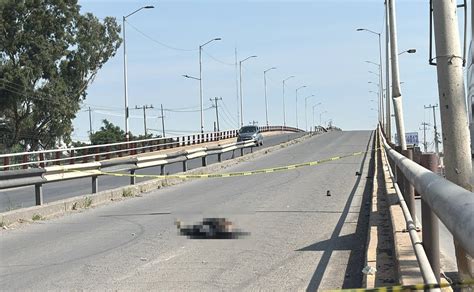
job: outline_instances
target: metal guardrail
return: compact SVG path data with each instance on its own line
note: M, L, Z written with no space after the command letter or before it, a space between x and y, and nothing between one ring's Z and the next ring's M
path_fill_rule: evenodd
M35 185L35 193L36 205L43 205L43 195L42 188L43 184L48 183L66 180L88 177L92 177L92 193L98 193L98 176L102 175L101 169L113 167L119 167L121 171L129 171L132 176L130 176L130 184L134 185L136 181L133 175L137 169L160 166L160 175L165 175L165 166L177 162L181 162L183 172L187 171L187 162L192 159L202 158L202 166L207 166L207 157L210 155L217 155L220 163L222 160L222 154L240 149L242 157L244 148L252 148L257 146L255 140L249 140L247 141L230 143L222 145L195 148L186 150L181 150L171 153L158 153L151 155L135 156L102 161L97 161L77 164L55 165L32 169L18 170L8 170L0 172L0 189L6 189L23 186Z
M220 132L202 133L190 135L140 140L106 144L66 148L6 154L0 155L0 171L19 168L26 169L30 167L38 167L42 168L53 165L85 163L107 159L114 157L125 157L135 155L139 153L152 152L172 148L176 148L233 138L237 136L238 130L230 130ZM281 126L264 126L259 128L261 132L279 131L303 132L300 129L291 127Z
M409 151L403 155L394 150L379 131L383 147L386 151L396 184L396 190L400 197L402 207L415 251L426 284L433 283L433 274L439 283L439 256L438 235L434 236L431 232L437 233L437 217L444 223L455 239L470 256L474 256L474 194L467 190L449 181L411 160ZM421 194L423 219L427 218L430 220L423 220L423 242L419 241L414 220L416 216L414 201L414 190Z

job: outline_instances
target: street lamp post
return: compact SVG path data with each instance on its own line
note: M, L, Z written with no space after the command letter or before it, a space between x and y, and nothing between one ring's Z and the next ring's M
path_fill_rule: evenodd
M285 100L285 82L290 79L296 77L292 75L293 76L290 76L285 79L284 79L282 83L283 83L283 125L286 126L286 117Z
M255 58L257 57L255 54L244 59L239 62L239 66L240 84L240 101L241 125L242 126L244 125L243 112L243 102L242 85L242 63L247 60L251 58Z
M148 5L149 6L144 6L123 17L122 19L123 35L123 47L124 55L123 53L124 69L124 88L125 110L125 131L126 141L130 140L129 139L129 118L128 97L128 83L127 68L126 47L126 31L125 27L126 19L136 13L143 9L149 9L154 8L154 6Z
M384 108L383 103L383 93L381 96L380 92L384 90L381 88L379 83L375 83L370 81L367 82L376 86L378 91L376 93L378 97L378 115L379 121L381 124L384 119L384 115L383 112ZM382 96L382 99L379 98ZM372 92L374 91L370 91L368 92Z
M264 90L265 104L265 108L266 124L267 128L269 126L268 117L268 108L267 97L266 80L266 73L271 70L276 69L276 67L272 67L264 71Z
M380 73L376 73L372 71L367 71L370 73L375 74L378 78L378 83L369 82L367 83L372 83L378 87L378 91L377 93L379 100L378 105L379 111L378 116L379 114L379 123L383 121L384 117L383 113L381 113L381 108L383 111L383 88L380 82L381 78L381 75L380 75L382 68L380 64L370 61L364 61L367 63L375 65L378 67Z
M300 86L300 87L296 89L296 107L295 105L296 113L296 128L298 128L298 90L303 89L301 88L305 88L308 86Z
M314 115L315 109L317 106L323 104L320 102L317 104L312 106L312 125L314 128L315 124L314 119Z
M310 98L315 96L314 93L313 95L307 96L305 99L305 128L306 132L308 130L307 123L307 100Z
M374 34L378 36L379 46L379 68L380 76L379 74L380 89L379 96L381 105L383 102L383 91L382 93L383 85L383 81L382 77L383 73L382 72L383 68L382 61L382 52L381 37L381 33L376 32L368 29L362 28L358 28L357 31L365 31ZM383 128L385 129L384 125L383 114L383 113L380 115L382 119L381 122Z
M203 107L203 96L202 77L202 48L206 45L214 41L218 41L222 39L220 38L214 38L203 44L199 46L199 74L200 94L200 119L201 133L205 132L204 131L203 126L204 128Z

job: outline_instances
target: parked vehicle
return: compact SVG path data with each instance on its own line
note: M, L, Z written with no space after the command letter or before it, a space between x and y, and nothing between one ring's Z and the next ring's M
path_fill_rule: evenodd
M240 129L238 133L237 140L237 142L252 140L256 140L255 141L256 146L263 145L263 136L260 131L258 127L259 126L250 125L249 126L245 126Z

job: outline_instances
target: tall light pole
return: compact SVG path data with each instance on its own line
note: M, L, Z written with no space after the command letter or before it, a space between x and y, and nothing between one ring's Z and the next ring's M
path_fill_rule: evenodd
M378 82L378 83L369 82L367 83L371 83L377 86L378 88L378 93L377 91L378 99L378 115L379 123L381 123L383 119L383 115L381 112L383 109L383 87L381 87L380 81L381 77L380 73L376 73L372 71L369 71L369 73L373 73L373 74L377 75L379 81ZM375 65L378 67L379 72L381 72L382 68L380 64L370 61L365 61L365 62L370 64ZM380 98L381 96L382 98L382 99Z
M282 81L283 85L283 125L286 126L286 117L285 100L285 82L290 79L296 77L294 76L293 75L288 77Z
M402 95L400 85L399 72L397 35L396 18L395 4L395 0L389 0L388 3L389 22L390 40L390 53L391 65L392 87L392 99L394 107L395 119L397 128L397 132L399 139L399 145L401 148L401 150L407 150L405 132L403 112L403 108Z
M239 66L240 84L240 108L241 126L245 125L244 124L243 113L243 102L242 85L242 63L247 60L251 58L255 58L257 57L255 54L244 59L239 62Z
M122 19L123 37L123 48L124 52L123 56L124 64L124 88L125 110L125 131L126 141L130 140L129 139L129 118L128 97L128 85L127 68L126 47L126 31L125 27L126 19L136 13L143 9L149 9L154 8L154 6L148 5L149 6L144 6L123 17Z
M206 45L214 41L218 41L222 39L220 38L214 38L203 44L199 46L199 73L200 93L200 119L201 133L205 132L204 131L203 126L204 128L203 107L203 97L202 78L202 48Z
M315 126L314 117L315 108L323 103L320 102L319 103L312 106L312 124L313 128Z
M264 88L265 106L266 124L267 128L269 126L268 117L268 108L267 97L266 80L266 73L271 70L277 69L276 67L272 67L264 71Z
M391 63L390 57L391 53L390 42L390 27L389 22L390 24L389 5L388 0L385 0L385 31L385 58L386 58L385 62L386 66L385 71L385 77L386 83L385 87L386 105L386 137L389 143L390 143L392 139L392 135L391 108L392 95L391 80L391 66L390 61Z
M305 128L306 132L308 130L307 123L307 100L310 98L315 96L314 94L306 97L305 98Z
M379 85L381 85L380 84L369 81L368 82L369 84L373 84L373 85L377 86L377 91L376 93L378 97L378 115L379 123L382 123L383 119L383 98L381 101L380 97L380 93L382 90ZM372 92L374 91L370 91L368 92Z
M295 105L296 113L296 128L298 128L298 90L308 87L306 86L300 86L300 87L296 89L296 107Z
M357 31L365 31L374 34L378 36L379 46L379 64L380 64L379 68L380 76L379 74L380 90L380 102L382 105L383 101L383 91L382 93L383 87L383 82L382 75L383 75L382 71L383 67L382 62L382 52L381 37L381 33L376 32L365 28L358 28ZM382 127L385 130L384 122L383 117L383 113L381 114L382 122L381 120Z

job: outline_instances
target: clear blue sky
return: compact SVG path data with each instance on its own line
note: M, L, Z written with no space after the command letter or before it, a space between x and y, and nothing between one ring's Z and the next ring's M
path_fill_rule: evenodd
M226 108L220 108L221 129L237 128L237 107L236 74L234 64L234 48L237 47L239 60L255 54L259 56L245 62L243 73L244 123L255 120L261 125L265 125L263 71L274 66L278 68L267 74L270 125L283 124L282 93L282 80L291 75L297 76L287 82L286 99L287 124L295 126L295 89L300 86L308 86L299 91L298 113L300 127L304 127L304 97L315 94L308 102L308 124L312 123L312 105L321 102L322 106L316 108L315 123L319 123L319 112L325 110L323 121L330 119L343 130L374 129L378 114L369 108L377 109L377 104L369 101L378 97L370 91L378 89L367 81L377 82L377 77L367 71L376 71L377 67L363 61L367 60L378 62L378 41L375 35L355 30L360 27L380 31L384 28L384 1L329 0L322 1L129 1L81 0L82 12L91 12L100 18L113 15L120 23L123 16L144 5L155 5L154 9L143 10L128 18L127 37L129 107L154 104L155 110L148 110L147 128L161 129L158 108L161 103L168 109L189 108L196 111L199 106L199 81L183 78L183 74L199 76L198 46L215 37L223 38L206 46L203 56L203 85L205 109L211 105L209 98L222 97ZM418 131L423 121L431 122L431 115L422 106L438 102L436 68L428 64L429 24L429 1L399 0L397 4L397 20L400 51L410 48L417 48L417 54L405 54L400 57L400 71L407 132ZM105 65L89 88L84 108L91 105L94 131L100 127L102 119L106 118L124 129L123 52L122 46L115 56ZM182 113L167 111L165 121L169 133L199 132L199 111ZM81 110L75 121L74 139L86 140L89 126L87 112ZM129 129L135 134L143 133L142 110L132 110ZM205 112L205 131L212 130L216 112L211 108ZM155 41L177 48L191 51L171 49Z

